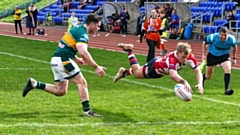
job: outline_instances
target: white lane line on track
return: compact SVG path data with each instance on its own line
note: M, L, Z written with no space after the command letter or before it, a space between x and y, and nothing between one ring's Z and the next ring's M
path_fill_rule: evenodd
M224 101L211 98L204 97L204 95L193 95L194 97L206 100L213 102L218 103L229 105L236 106L236 107L240 107L240 104L232 103L233 102L228 102ZM140 82L127 79L123 78L125 79L122 79L122 80L127 82L136 84L149 87L151 88L155 88L165 90L172 91L174 90L166 87L154 85L148 85L150 84ZM50 62L45 61L36 59L23 56L19 55L11 54L13 53L4 52L0 52L0 54L14 57L23 59L37 62L41 63L50 64ZM93 71L81 69L82 71L91 73L95 74L95 72ZM108 77L113 78L115 77L107 74L105 75Z

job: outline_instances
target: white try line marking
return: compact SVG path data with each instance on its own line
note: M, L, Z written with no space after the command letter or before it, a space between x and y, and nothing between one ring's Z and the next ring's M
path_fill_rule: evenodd
M7 67L5 68L0 68L0 70L25 70L23 71L28 70L49 70L49 68L13 68Z
M136 84L149 87L154 88L165 90L171 91L171 92L174 90L166 87L154 85L149 85L149 84L136 81L130 80L123 78L125 79L120 79L125 81L127 82ZM240 107L240 104L233 103L219 100L211 98L204 97L204 95L193 95L194 97L199 98L213 102L229 105L231 105L235 106ZM36 59L23 56L13 54L5 52L0 52L0 54L10 56L24 59L33 61L41 63L50 64L50 62L45 61ZM81 69L82 71L91 73L95 74L95 72L93 71ZM114 76L108 75L106 74L107 77L114 78Z
M25 123L7 124L0 124L0 127L76 127L93 126L110 126L127 125L226 125L226 124L228 125L233 124L231 125L240 124L240 121L232 121L214 122L210 122L198 121L194 122L189 121L191 122L134 122L119 122L101 123L81 123L67 124L49 123Z

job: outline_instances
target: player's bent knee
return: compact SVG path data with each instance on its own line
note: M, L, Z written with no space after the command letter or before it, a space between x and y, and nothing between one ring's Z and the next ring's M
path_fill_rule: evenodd
M227 73L231 74L229 73L231 73L231 69L229 68L225 69L224 70L225 75Z
M209 75L205 74L205 78L208 79L209 79L213 76L211 75Z
M58 90L56 94L55 92L55 96L62 96L66 95L67 91L68 90Z

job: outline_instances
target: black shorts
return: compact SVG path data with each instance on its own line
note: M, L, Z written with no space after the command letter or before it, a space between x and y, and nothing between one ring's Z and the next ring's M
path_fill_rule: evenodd
M158 75L155 70L154 65L154 64L156 60L156 58L153 59L149 61L149 62L144 65L142 71L146 79L147 78L161 78L162 76L163 75Z
M226 61L229 61L230 60L229 55L230 54L220 56L216 56L210 53L208 53L207 58L207 66L214 66L222 63Z

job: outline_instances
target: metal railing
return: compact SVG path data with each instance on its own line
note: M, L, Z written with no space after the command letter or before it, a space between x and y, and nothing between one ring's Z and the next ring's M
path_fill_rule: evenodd
M207 14L211 13L209 14L211 14L210 19L210 24L211 26L212 24L212 20L211 17L212 19L213 15L212 13L211 15L212 12L212 11L208 11L208 12L203 13L199 16L195 17L197 18L191 19L191 24L194 20L198 20L196 19L201 18L200 21L200 25L202 25L203 20L203 16Z
M231 0L228 2L224 3L221 7L222 11L221 9L221 19L223 19L225 8L226 5L232 2L232 0Z
M234 35L236 35L236 39L238 40L239 36L240 25L240 21L238 20L232 20L228 22L230 24L228 24L230 31L230 33ZM232 26L233 21L234 22L236 23L235 26ZM235 31L231 31L232 29ZM239 25L239 26L238 27L238 25Z

